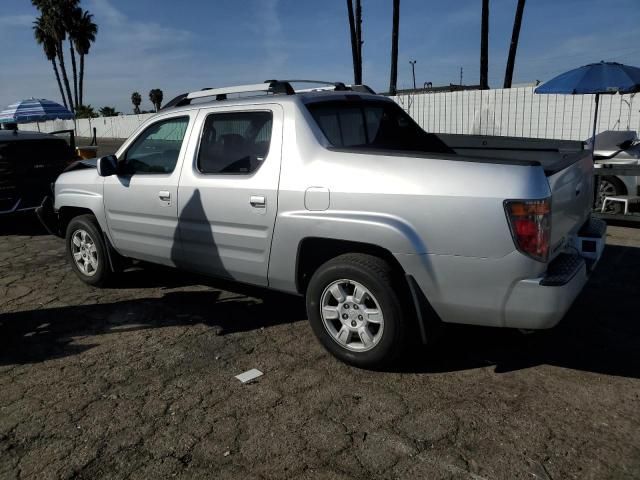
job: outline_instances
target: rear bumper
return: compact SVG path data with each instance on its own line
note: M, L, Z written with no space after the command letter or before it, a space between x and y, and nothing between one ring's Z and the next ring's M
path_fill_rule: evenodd
M568 281L559 284L547 283L546 277L522 280L516 283L505 305L505 326L513 328L528 329L544 329L553 327L562 319L588 280L586 264L583 260L573 273Z
M572 242L573 252L559 255L549 266L544 275L538 278L522 280L516 283L507 299L505 306L505 326L513 328L530 329L544 329L553 327L562 319L588 280L589 274L595 267L603 252L606 234L606 224L599 220L593 219L579 232Z
M551 328L561 320L588 280L589 275L603 253L606 231L606 223L593 219L577 234L567 242L568 249L548 265L535 261L516 251L498 259L470 257L435 255L415 255L395 254L396 258L407 274L413 278L418 292L424 296L442 322L525 329L540 329ZM420 303L414 293L414 303Z

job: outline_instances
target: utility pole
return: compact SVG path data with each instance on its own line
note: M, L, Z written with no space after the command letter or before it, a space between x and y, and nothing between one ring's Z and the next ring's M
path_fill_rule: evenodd
M415 64L418 62L415 60L410 60L409 63L411 64L412 68L413 86L414 91L416 88L415 69Z
M463 67L460 67L460 86L464 85L463 84Z

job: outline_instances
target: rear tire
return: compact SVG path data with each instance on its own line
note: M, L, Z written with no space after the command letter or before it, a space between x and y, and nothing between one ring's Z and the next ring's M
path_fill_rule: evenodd
M82 215L72 219L68 224L65 238L67 258L73 270L82 281L93 286L102 286L106 284L112 273L110 267L105 243L100 229L95 218L91 215Z
M306 295L307 314L315 335L329 352L346 363L363 368L380 368L388 365L398 358L404 346L406 329L402 296L397 288L404 284L404 279L395 273L389 263L377 257L364 254L344 254L326 262L317 269L310 280Z
M625 185L619 178L612 176L604 176L600 178L599 186L598 201L596 208L600 212L605 196L615 196L626 195L627 191ZM623 205L619 202L608 202L604 213L613 214L621 214L623 211Z

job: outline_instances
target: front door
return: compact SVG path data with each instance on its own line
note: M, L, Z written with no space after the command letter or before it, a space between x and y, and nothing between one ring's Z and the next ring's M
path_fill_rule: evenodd
M190 116L186 114L157 120L142 131L119 156L119 174L105 178L104 187L105 210L110 237L116 249L125 256L172 266L179 247L179 235L177 231L177 189L181 163L186 146L190 121Z
M201 135L198 142L192 142L186 157L178 191L178 221L182 245L180 263L187 268L208 274L258 285L267 285L269 255L277 207L277 196L282 144L282 108L278 105L260 105L255 107L207 108L201 110L193 130Z

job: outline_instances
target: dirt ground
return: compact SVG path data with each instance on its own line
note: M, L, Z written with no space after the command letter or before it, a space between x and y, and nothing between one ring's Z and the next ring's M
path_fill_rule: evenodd
M373 478L486 479L640 479L640 321L638 291L640 260L640 229L609 227L608 248L595 274L562 323L551 331L527 335L511 331L458 326L448 327L436 347L415 349L394 371L374 372L351 368L331 358L313 337L300 299L216 283L158 267L137 268L122 275L111 289L94 289L80 282L65 263L62 240L44 234L32 218L23 216L0 218L0 479L29 478L236 478L369 479ZM233 376L255 367L265 374L251 384L242 384Z

